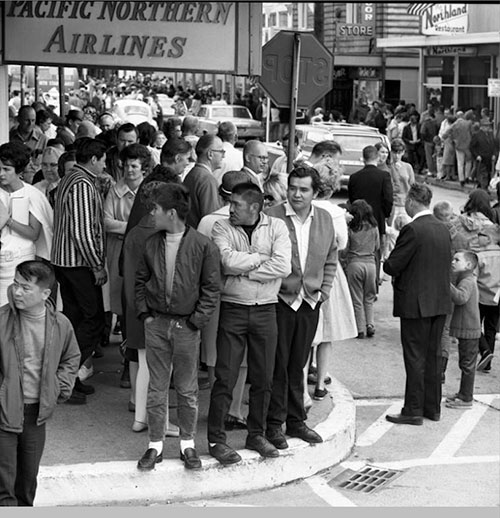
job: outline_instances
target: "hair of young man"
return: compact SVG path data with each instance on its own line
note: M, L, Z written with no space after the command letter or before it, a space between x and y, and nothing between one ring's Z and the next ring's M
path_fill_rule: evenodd
M217 135L223 142L227 142L232 140L233 136L237 134L237 128L235 124L229 121L224 121L219 124L218 129Z
M288 180L288 187L292 178L305 178L310 177L313 191L315 194L319 191L321 184L321 179L319 174L314 168L304 165L298 165L289 173Z
M8 142L0 146L0 161L9 166L14 167L16 174L21 174L29 163L30 162L31 150L25 145L16 141Z
M39 110L36 114L36 124L39 125L42 123L46 122L48 120L52 120L53 118L51 114L46 110Z
M120 153L120 159L123 163L127 160L140 160L142 171L149 172L151 165L151 154L147 148L147 147L141 144L135 143L124 148Z
M358 231L362 229L365 225L365 223L372 227L377 227L378 225L376 220L374 216L372 207L363 199L358 199L353 202L350 206L349 212L353 217L349 224L349 228L350 228L354 231Z
M415 183L410 188L407 197L417 203L426 207L429 207L432 199L432 191L427 185L423 184Z
M180 220L185 221L190 208L190 203L189 190L181 184L167 183L156 188L154 198L154 203L158 204L164 211L175 209Z
M88 137L82 137L75 142L75 154L76 162L80 164L85 164L89 163L94 156L99 160L105 155L107 148L106 144L104 142Z
M16 266L16 271L25 281L33 282L43 289L49 288L55 283L55 275L53 267L47 261L35 260L29 260L21 263Z
M127 133L134 132L138 138L139 136L139 131L135 125L131 123L125 123L121 125L118 127L117 132L118 137L121 133Z
M455 255L459 254L463 256L465 261L469 263L470 267L469 269L470 271L474 271L477 266L478 262L478 258L477 254L469 250L462 249L455 251Z
M433 213L436 218L442 221L446 221L447 219L447 214L449 214L452 209L452 204L448 201L444 200L444 201L437 202L433 207Z
M313 148L311 153L311 157L320 157L325 153L329 154L333 154L333 155L342 153L342 149L339 143L335 141L325 140L324 141L318 142Z
M76 154L74 150L72 151L66 151L59 157L58 164L58 173L61 178L65 175L65 164L68 162L72 161L76 161Z
M216 138L219 138L215 135L211 134L205 134L199 139L196 145L195 150L197 157L201 157L206 155L210 149L214 144Z
M243 182L245 183L240 183L234 186L231 193L240 196L244 201L250 205L257 204L259 213L262 210L264 201L264 196L259 186L251 182Z
M362 151L363 159L365 162L369 161L373 161L377 159L378 155L378 151L376 147L371 145L365 147Z
M179 154L186 154L191 152L191 145L186 140L181 137L170 137L167 141L163 146L161 150L161 154L160 158L161 162L170 163L175 163L175 157Z
M145 146L150 145L156 132L155 127L149 123L145 121L137 125L138 137L138 143Z

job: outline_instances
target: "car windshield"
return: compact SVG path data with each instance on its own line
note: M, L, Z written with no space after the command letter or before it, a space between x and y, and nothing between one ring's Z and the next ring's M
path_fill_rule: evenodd
M222 106L218 107L212 107L210 111L211 111L211 117L216 118L241 118L250 119L251 115L247 109L243 107L233 107Z
M315 144L326 140L330 141L335 139L334 138L330 132L321 132L311 131L307 133L306 138L307 143Z
M340 144L344 152L354 151L361 152L363 148L370 145L373 146L378 143L382 141L381 137L374 136L340 135L335 135L334 140Z

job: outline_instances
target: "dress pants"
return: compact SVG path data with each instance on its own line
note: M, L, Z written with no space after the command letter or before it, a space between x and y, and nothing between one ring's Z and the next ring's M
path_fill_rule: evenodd
M474 385L477 359L478 353L478 339L468 339L458 338L459 362L459 367L461 371L461 376L460 387L458 395L463 401L470 402L473 398Z
M410 319L401 317L401 336L406 374L406 382L404 406L402 410L402 415L413 416L434 415L440 414L440 407L442 392L441 378L442 366L441 339L446 318L446 314L431 317Z
M481 355L488 353L494 353L495 345L495 336L498 331L498 327L500 314L500 308L499 304L491 306L482 304L479 304L480 318L484 329L479 342L479 350Z
M256 305L244 305L226 302L221 302L217 342L217 355L215 369L215 382L212 389L208 419L208 443L225 443L224 420L228 412L232 400L232 396L246 348L247 352L248 373L247 378L250 384L249 397L249 411L247 419L248 436L264 435L272 387L278 329L276 317L276 304Z
M45 425L36 425L39 411L39 404L24 405L24 420L23 431L19 433L8 432L0 430L0 506L33 506L37 485L37 478L40 461L44 450L46 432Z
M303 424L307 417L304 407L304 378L303 371L311 351L311 345L317 329L320 305L318 303L314 310L304 301L298 310L294 311L289 305L280 300L277 309L278 339L271 400L267 420L268 430L279 429L285 421L288 429L295 429Z
M56 279L59 283L63 304L63 312L68 318L73 326L81 354L80 366L92 355L96 347L101 341L105 324L102 290L101 286L96 286L94 274L90 268L84 267L70 268L55 266Z

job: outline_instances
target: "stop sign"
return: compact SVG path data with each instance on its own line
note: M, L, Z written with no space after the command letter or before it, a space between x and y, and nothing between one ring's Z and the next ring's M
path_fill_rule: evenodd
M298 108L308 108L328 93L333 88L333 56L311 32L299 32L301 40L301 46L299 72L299 83ZM262 72L260 80L260 85L278 107L284 108L290 106L292 75L294 31L281 31L262 47Z

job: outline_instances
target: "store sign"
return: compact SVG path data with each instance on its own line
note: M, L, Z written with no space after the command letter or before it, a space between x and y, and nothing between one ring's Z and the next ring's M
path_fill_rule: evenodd
M477 48L470 46L431 46L425 49L426 55L435 56L461 55L468 56L473 56L477 55Z
M500 97L500 79L493 78L489 78L488 81L488 97Z
M425 35L437 35L466 34L468 31L468 4L435 4L424 12L422 16L422 33Z
M379 79L379 71L377 68L371 67L359 67L355 69L355 74L357 79Z
M352 5L355 10L352 23L337 24L337 36L342 38L357 37L365 37L369 38L375 36L375 13L376 3L361 3Z
M127 69L184 70L235 72L238 53L238 44L249 47L251 36L244 37L238 36L238 12L246 5L237 2L166 2L124 1L15 1L4 3L4 63L16 63L108 67ZM260 47L251 49L260 51Z

